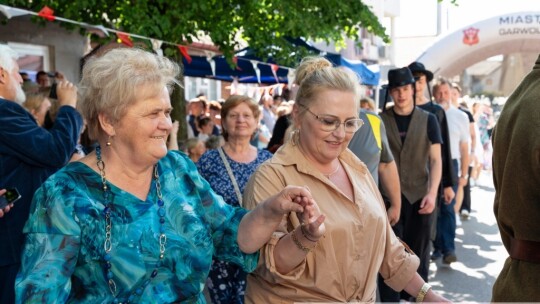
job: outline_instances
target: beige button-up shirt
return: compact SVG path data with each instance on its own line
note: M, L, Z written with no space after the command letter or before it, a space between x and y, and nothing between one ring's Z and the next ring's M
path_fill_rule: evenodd
M276 152L273 158L262 164L252 176L244 192L244 202L246 207L252 209L259 202L277 193L287 185L308 186L322 213L326 215L326 236L320 239L317 247L306 255L306 259L291 272L283 274L276 270L273 251L279 239L300 224L295 214L289 215L269 242L261 249L258 268L249 276L245 298L246 303L336 302L374 302L377 284L377 273L380 272L389 286L396 290L402 290L411 279L418 268L419 260L415 255L408 252L394 234L387 218L385 207L377 187L365 165L348 148L338 157L351 180L354 190L354 201L347 197L328 179L311 165L296 146L289 142Z

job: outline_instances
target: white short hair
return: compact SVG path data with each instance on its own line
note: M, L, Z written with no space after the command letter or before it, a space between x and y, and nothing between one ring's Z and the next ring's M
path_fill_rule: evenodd
M11 71L14 67L14 61L18 59L18 53L12 49L12 48L5 44L0 44L0 67L8 71Z

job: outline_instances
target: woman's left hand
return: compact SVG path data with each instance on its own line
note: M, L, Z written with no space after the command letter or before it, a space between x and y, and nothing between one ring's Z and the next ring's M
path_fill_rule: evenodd
M313 204L313 199L310 192L306 187L292 186L286 186L281 192L274 196L269 199L265 205L267 206L267 210L274 216L281 218L284 214L291 212L304 212L306 207Z
M309 205L304 208L304 212L299 214L299 218L301 222L302 227L301 228L304 235L308 237L312 241L317 240L324 235L326 230L324 222L325 220L325 215L321 214L320 210L318 206L314 200Z

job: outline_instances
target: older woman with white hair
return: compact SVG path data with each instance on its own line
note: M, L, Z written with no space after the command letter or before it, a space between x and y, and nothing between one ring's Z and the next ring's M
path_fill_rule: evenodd
M25 227L26 241L21 267L16 284L17 303L125 303L129 302L160 303L204 303L203 289L213 256L235 263L249 272L256 266L258 256L256 252L269 238L284 214L294 211L304 218L310 218L316 208L309 192L304 188L290 186L264 202L252 212L226 204L200 175L192 161L184 154L177 151L167 151L167 139L172 127L170 114L172 110L169 94L179 70L177 65L165 58L138 49L114 49L85 64L80 85L81 97L81 111L87 120L90 137L98 141L99 145L96 150L77 162L71 163L54 175L35 193L30 218Z

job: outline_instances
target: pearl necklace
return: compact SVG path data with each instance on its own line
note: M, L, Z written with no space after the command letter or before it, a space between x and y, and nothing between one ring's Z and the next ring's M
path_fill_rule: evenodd
M114 298L114 303L128 303L132 302L141 295L152 279L156 277L158 273L158 269L162 266L165 255L165 249L167 238L164 232L165 214L164 203L162 198L161 187L158 174L157 165L154 166L153 178L156 184L156 190L159 221L160 225L159 246L160 256L155 268L147 279L134 290L136 291L131 291L126 299L122 300L118 297L120 293L117 293L117 286L114 280L114 276L112 270L111 257L112 245L112 220L111 216L112 210L112 206L110 188L107 184L105 172L105 164L102 159L101 154L101 146L96 147L97 164L100 174L102 182L105 205L103 212L105 219L105 231L104 252L103 256L104 264L104 268L109 289Z

